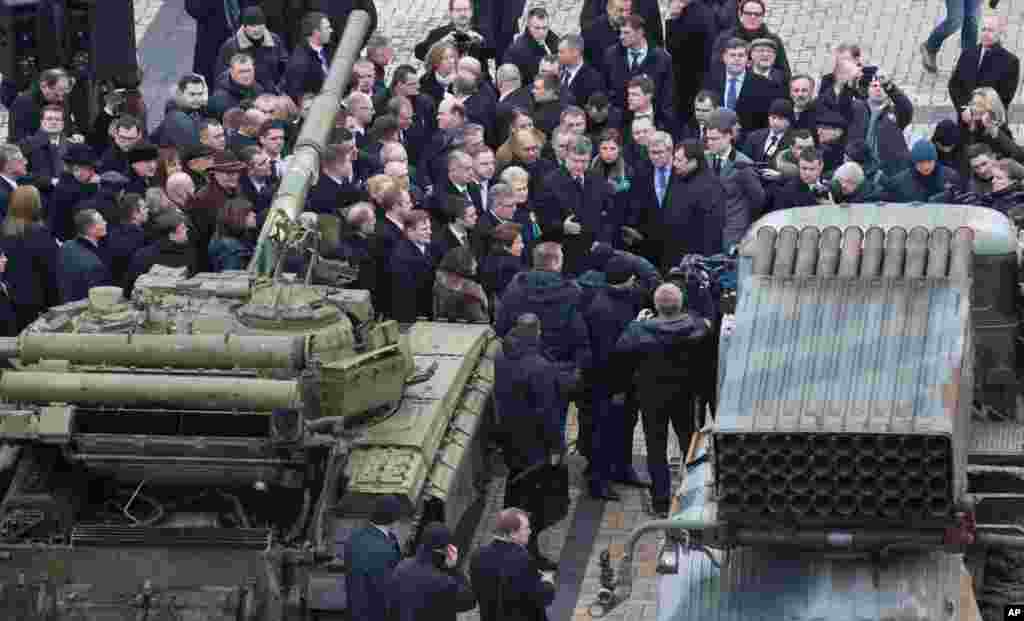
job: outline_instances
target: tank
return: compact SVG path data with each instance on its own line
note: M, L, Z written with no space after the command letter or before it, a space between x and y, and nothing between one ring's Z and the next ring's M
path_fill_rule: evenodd
M303 131L261 249L266 265L246 271L196 274L156 266L137 280L129 300L116 288L94 288L87 299L49 309L16 338L0 342L2 357L10 361L0 380L0 618L41 619L227 621L301 619L346 611L344 542L384 494L399 497L405 510L396 531L410 549L423 524L434 520L446 522L461 541L469 541L484 506L486 424L493 384L494 335L489 325L419 322L407 326L376 318L368 292L347 288L344 276L322 285L311 274L282 274L280 257L307 235L285 204L305 190L300 168L316 159L324 121L316 112L333 114L366 26L366 14L354 12L325 86Z
M741 245L734 330L720 339L717 417L693 437L670 518L637 526L620 560L610 550L602 556L602 588L590 611L594 617L605 616L632 595L634 545L649 532L665 532L658 558L659 621L787 619L982 619L977 598L984 582L980 571L990 550L1024 549L1018 504L1006 512L1008 498L1019 499L1019 483L1001 486L981 475L1020 473L1019 462L1005 461L994 467L980 463L991 435L1015 445L996 457L1019 457L1020 423L987 421L977 415L976 401L1010 407L1016 394L1013 349L1017 328L1015 231L1006 216L986 208L937 205L846 205L793 209L770 214L754 224Z

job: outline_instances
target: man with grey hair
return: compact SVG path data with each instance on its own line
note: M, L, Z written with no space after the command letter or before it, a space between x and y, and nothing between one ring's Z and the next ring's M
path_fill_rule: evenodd
M1020 81L1020 62L1018 57L1004 47L1001 42L1005 27L1005 18L997 15L989 15L983 18L980 35L980 45L962 51L948 83L949 95L956 109L962 111L967 107L975 89L982 87L990 87L996 90L1005 108L1009 110ZM971 122L969 117L963 119L965 123Z
M492 233L499 224L514 222L517 207L516 200L516 194L511 185L501 182L496 182L490 188L487 199L487 208L481 212L478 219L471 238L471 245L477 258L482 261L487 255L493 242Z
M495 108L496 126L496 140L500 143L504 143L508 136L509 125L516 109L527 111L532 110L533 102L531 90L532 84L523 84L518 67L512 64L504 64L497 68L495 81L498 92Z
M473 182L474 175L473 160L464 150L458 149L450 152L447 157L447 177L435 191L428 201L428 210L437 225L437 229L444 228L451 220L446 214L446 206L450 201L451 196L460 197L470 201L477 209L478 213L483 210L478 186Z
M866 183L864 171L858 163L852 161L848 161L839 166L832 175L834 181L832 195L833 202L841 204L848 203L866 202L872 199L873 189L870 183Z
M484 132L484 141L491 146L496 146L494 137L496 106L496 100L489 91L482 90L479 78L468 71L460 70L456 76L451 86L452 97L465 108L467 120L482 125Z
M603 77L597 69L584 61L585 42L582 36L578 34L570 34L562 37L558 47L558 55L560 67L560 81L563 87L568 88L574 103L581 108L587 104L591 95L605 90L605 82Z
M564 166L548 174L543 180L541 186L542 190L537 201L537 210L544 238L561 241L565 255L565 274L575 277L586 269L586 260L594 242L599 241L610 243L617 238L621 217L615 208L612 191L603 175L588 170L591 161L593 148L591 140L585 136L577 136L569 145Z
M634 321L628 325L616 344L616 378L620 378L620 383L611 389L620 401L632 389L636 390L642 415L652 486L652 509L657 516L666 517L670 506L671 480L667 458L668 425L670 420L681 446L689 446L691 434L695 428L695 379L701 377L700 367L707 364L697 347L708 334L714 312L709 286L693 275L685 282L686 296L677 284L667 283L657 287L654 296L656 317Z

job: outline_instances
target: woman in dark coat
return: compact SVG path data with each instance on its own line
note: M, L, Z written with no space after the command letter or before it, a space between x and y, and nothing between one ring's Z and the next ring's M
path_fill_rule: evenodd
M423 210L412 210L405 219L404 238L397 243L392 253L389 266L392 299L392 317L399 322L411 323L421 316L431 317L433 309L433 299L434 271L440 259L431 243L431 227L430 216Z
M616 214L628 214L630 209L630 190L634 173L633 167L628 163L623 155L621 134L616 128L609 128L602 132L598 140L598 153L591 162L590 169L598 172L606 178L612 191ZM625 246L620 234L616 234L613 240L614 247L621 249Z
M11 195L6 216L2 225L2 239L0 243L7 256L6 280L12 291L7 293L9 298L13 298L16 317L16 327L19 331L33 321L47 308L58 304L57 270L59 247L55 238L42 222L41 198L38 190L31 186L19 186Z
M672 266L678 265L683 256L690 254L712 255L723 252L723 233L725 225L725 190L717 175L708 169L703 146L698 140L683 140L676 148L672 175L667 193L663 218L663 271L667 272Z
M462 321L485 323L489 321L489 308L488 299L484 289L475 278L477 274L477 261L468 245L451 248L443 257L436 272L433 290L434 294L433 316L437 320Z
M497 225L492 231L490 236L493 241L491 248L483 260L480 270L480 279L490 299L496 304L507 286L515 275L527 267L523 257L524 244L521 225L517 223L505 222Z
M0 336L9 337L14 337L18 335L20 331L17 318L16 308L12 298L12 292L5 278L5 272L8 261L8 257L1 248L0 251Z
M251 234L257 227L257 218L251 202L243 198L236 198L228 201L219 215L217 232L208 245L211 269L216 272L228 270L245 270L255 250L251 240Z
M456 75L456 65L458 58L458 52L452 44L438 41L430 50L427 55L426 60L429 69L420 79L420 93L430 96L436 105L440 104L448 87Z

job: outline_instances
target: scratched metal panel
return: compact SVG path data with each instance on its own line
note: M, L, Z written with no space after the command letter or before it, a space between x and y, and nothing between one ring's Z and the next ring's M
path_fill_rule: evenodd
M960 288L944 280L836 279L756 277L743 292L737 312L736 328L727 348L716 433L763 432L812 432L954 434L959 404L961 376L970 316Z

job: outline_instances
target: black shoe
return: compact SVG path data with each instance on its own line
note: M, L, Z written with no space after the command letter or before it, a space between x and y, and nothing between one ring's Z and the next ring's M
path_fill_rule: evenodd
M620 476L613 480L614 483L639 488L651 488L651 480L642 479L632 468L629 468L624 475Z
M667 519L670 511L670 500L666 499L654 499L652 502L652 513L657 517L663 519Z
M622 500L619 494L612 489L607 484L601 485L592 485L590 487L590 496L595 499L611 501L617 502Z

